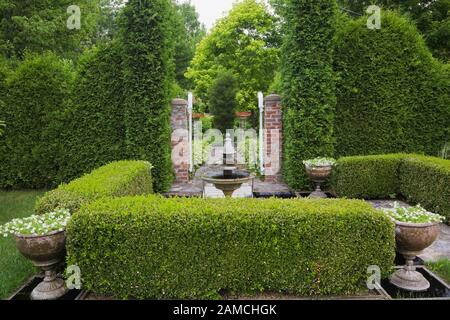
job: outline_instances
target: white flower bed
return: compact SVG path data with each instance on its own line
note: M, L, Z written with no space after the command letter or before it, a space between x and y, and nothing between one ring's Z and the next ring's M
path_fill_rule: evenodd
M442 216L434 213L429 212L425 209L419 205L412 207L406 208L400 206L396 201L394 204L394 208L390 209L383 209L383 212L395 220L400 222L413 223L430 223L443 222L446 218Z
M14 219L11 221L0 227L0 235L6 237L9 235L22 235L41 236L57 231L63 231L70 219L70 214L69 210L64 209L61 209L41 215L32 215L32 216L20 219Z
M302 163L309 167L322 166L331 166L335 165L336 161L335 159L331 158L318 157L318 158L306 160Z

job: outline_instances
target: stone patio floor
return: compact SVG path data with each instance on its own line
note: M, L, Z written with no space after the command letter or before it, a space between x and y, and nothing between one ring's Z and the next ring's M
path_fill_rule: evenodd
M205 196L209 198L224 198L223 193L211 184L204 185L201 177L207 170L216 170L218 167L211 166L207 167L205 166L197 170L193 180L188 183L175 183L171 188L167 195L172 196L195 196L202 197L203 193L203 186L205 191ZM441 223L440 228L440 233L438 238L433 245L426 249L419 257L425 261L435 261L444 258L450 259L450 226ZM285 184L281 183L268 183L256 178L253 185L253 191L263 193L278 193L291 192L290 188ZM396 201L402 206L409 207L409 204L396 200L371 200L369 201L376 209L388 208L392 208ZM245 184L234 193L233 197L238 198L253 197L251 185Z

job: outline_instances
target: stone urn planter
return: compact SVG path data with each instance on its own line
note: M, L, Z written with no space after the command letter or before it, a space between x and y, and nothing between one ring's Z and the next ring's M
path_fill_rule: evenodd
M67 291L64 280L57 277L56 267L58 266L65 256L65 246L66 236L65 231L55 231L48 234L40 236L28 235L15 235L14 237L17 248L22 255L33 262L34 266L41 268L45 273L45 277L43 281L35 287L31 294L31 299L36 300L53 300L62 297Z
M412 291L425 291L430 287L430 283L426 280L424 276L416 270L413 261L421 252L432 244L437 238L439 234L439 222L421 223L412 223L395 221L396 227L396 242L397 252L403 255L406 261L405 266L401 269L397 270L390 278L390 282L401 289Z
M315 191L310 194L309 198L327 198L327 196L321 189L321 184L325 183L330 176L334 165L336 161L332 158L317 158L309 160L303 161L305 166L306 172L310 179L315 185Z

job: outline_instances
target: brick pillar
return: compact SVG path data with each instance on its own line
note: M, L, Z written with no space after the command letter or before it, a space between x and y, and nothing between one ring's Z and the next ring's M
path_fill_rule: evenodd
M175 174L175 182L189 182L189 159L188 120L187 101L183 99L173 99L172 104L171 118L172 134L171 142L172 150L172 161Z
M271 94L265 98L264 118L265 140L265 153L264 157L265 169L265 181L274 183L282 181L281 174L282 148L282 120L281 97L275 94Z

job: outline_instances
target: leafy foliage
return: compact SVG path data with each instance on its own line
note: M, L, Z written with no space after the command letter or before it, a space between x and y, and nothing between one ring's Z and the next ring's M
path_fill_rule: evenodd
M72 214L78 211L83 204L89 203L101 198L118 196L150 194L153 192L151 171L152 167L149 162L139 161L117 161L99 168L86 175L67 184L62 184L56 189L48 192L36 202L35 210L36 214L43 214L58 209L68 209Z
M29 55L7 79L7 92L4 105L0 110L0 118L6 122L8 128L0 139L0 188L14 187L19 188L37 188L51 186L57 176L60 163L57 158L63 153L61 149L60 132L55 130L54 119L59 119L68 103L73 86L75 75L71 62L59 59L54 53L47 53L40 55Z
M149 161L154 165L153 177L154 189L158 192L166 190L170 185L172 178L172 170L170 154L170 90L172 85L174 68L172 62L173 47L169 22L173 10L170 0L130 0L124 9L121 24L121 39L123 46L123 67L124 112L126 156L130 159L139 159Z
M198 45L195 55L186 75L188 79L192 79L195 84L195 95L209 105L208 93L213 81L221 71L228 70L234 73L238 82L237 103L237 111L246 111L257 110L257 91L265 92L271 84L278 66L279 56L279 32L276 18L269 13L265 5L254 0L244 0L233 7L228 16L218 21L216 25Z
M61 167L58 173L58 181L69 181L82 175L109 162L126 158L125 141L124 104L125 94L123 86L122 51L120 42L114 41L85 52L80 58L71 106L65 112L60 122L60 138L59 142L63 147L60 157Z
M31 1L17 0L2 0L0 7L0 15L1 19L0 28L0 53L8 58L17 58L22 59L26 51L40 53L51 50L61 56L68 58L75 58L87 47L92 43L92 39L95 38L97 30L97 21L99 14L99 0L79 0L75 4L80 7L81 13L81 26L80 30L69 30L67 27L67 21L71 15L67 13L67 8L75 3L70 0L35 0Z
M209 94L210 110L213 116L214 116L213 121L214 128L218 129L223 133L225 133L227 129L234 129L234 122L236 106L236 99L237 85L235 78L231 72L221 72L211 86Z
M83 271L84 289L101 294L111 294L120 298L202 298L216 296L221 289L237 293L261 292L267 290L303 295L323 295L355 293L366 284L368 265L379 265L385 277L390 271L395 253L394 226L390 219L364 202L356 200L291 200L269 199L265 200L247 199L218 200L192 199L167 199L152 196L106 199L83 207L70 221L67 230L68 264L77 264Z
M192 89L194 85L192 79L187 79L185 75L190 63L194 56L197 45L206 34L206 29L204 25L199 22L199 18L195 8L190 2L184 2L179 4L175 2L174 4L175 8L174 22L175 28L174 27L175 37L175 54L174 58L175 62L175 78L177 83L185 90Z
M284 179L294 190L303 188L309 184L301 161L317 157L330 157L334 155L334 147L333 128L335 105L334 78L332 66L333 56L333 38L335 33L337 5L334 0L287 0L283 11L285 22L285 39L282 52L282 74L284 106L283 114L284 118L284 152L283 173Z
M442 215L447 218L447 223L450 223L450 160L446 160L432 157L418 156L404 158L400 167L400 191L410 202L419 203L428 210Z
M367 7L372 4L380 5L384 9L395 9L407 15L412 19L423 36L428 46L432 51L434 56L446 62L450 62L450 0L339 0L339 2L345 9L350 10L357 14L364 14Z
M337 83L337 104L335 124L335 133L337 141L336 150L337 155L354 155L377 154L396 152L415 152L436 155L444 143L450 140L450 75L449 67L438 63L432 57L419 34L409 21L391 12L384 12L382 16L382 28L378 30L369 30L366 26L366 18L350 21L338 34L335 53L335 70L339 79Z
M420 155L398 154L351 157L340 158L333 173L332 184L339 197L360 198L368 198L373 199L393 197L400 194L412 203L418 203L431 212L443 215L450 221L450 206L448 200L450 196L450 160Z
M394 197L400 193L400 184L398 176L399 167L404 155L400 154L392 154L388 155L356 156L339 158L332 174L332 184L335 190L340 197L373 199L380 199Z

